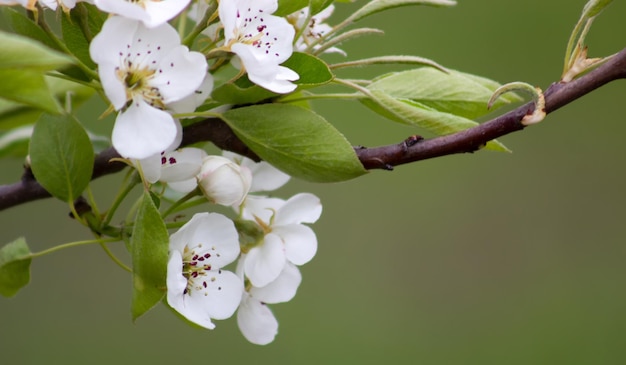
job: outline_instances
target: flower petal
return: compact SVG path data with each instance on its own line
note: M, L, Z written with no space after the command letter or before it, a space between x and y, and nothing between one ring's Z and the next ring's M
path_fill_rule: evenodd
M269 308L265 305L244 293L244 298L241 303L237 315L237 323L244 337L251 343L259 345L265 345L271 343L274 339L278 331L278 322Z
M239 306L243 289L243 283L233 272L222 270L206 271L207 276L203 282L206 283L206 287L199 291L193 292L188 299L199 302L199 306L205 310L211 318L218 319L225 319L232 316Z
M252 287L249 292L251 296L264 303L272 304L290 301L295 295L302 280L301 274L298 268L294 265L288 262L278 277L272 282L262 288Z
M204 55L198 52L192 52L185 46L179 45L168 51L159 61L158 71L150 81L150 86L158 88L165 104L177 101L194 94L200 86L207 75L207 63Z
M177 251L171 251L168 263L166 284L167 286L167 301L170 306L189 320L203 327L210 329L215 328L210 316L201 308L197 308L196 303L188 300L188 296L184 293L187 287L187 280L182 274L183 263L181 254Z
M202 159L207 156L207 153L203 150L199 148L188 147L167 153L160 159L162 171L160 180L166 182L184 181L193 178L195 181L195 177L198 173L202 164Z
M242 217L247 220L255 220L255 216L267 224L269 224L276 211L285 204L284 200L277 198L271 198L260 196L248 195L244 202L244 207Z
M274 234L267 234L262 245L252 248L248 253L244 265L245 274L253 285L257 287L263 287L276 279L282 271L286 262L284 246L280 238Z
M285 203L276 214L274 225L281 225L305 223L315 223L319 218L322 211L322 206L319 198L313 194L307 193L301 193L295 195L286 201Z
M310 261L316 254L318 245L316 235L310 227L298 224L293 224L291 225L275 227L272 232L281 237L284 243L286 259L296 265L302 265Z
M167 149L175 139L177 134L177 123L171 115L161 110L154 108L141 99L137 99L124 111L118 114L113 130L112 137L113 146L121 156L133 159L143 159L161 152Z
M180 252L184 252L185 248L194 250L197 255L204 257L202 263L208 265L214 270L223 267L231 263L238 257L240 252L239 241L239 237L232 221L223 215L216 213L196 213L189 222L188 222L176 232L170 236L170 250L176 250Z

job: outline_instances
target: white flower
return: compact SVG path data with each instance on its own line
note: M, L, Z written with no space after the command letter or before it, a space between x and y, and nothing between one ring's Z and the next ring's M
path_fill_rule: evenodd
M226 217L216 213L198 213L177 232L170 236L170 255L167 271L167 300L169 305L189 320L210 330L216 327L210 319L226 319L233 315L240 302L243 285L242 281L236 274L220 269L235 260L240 252L237 232L232 222Z
M289 175L284 173L265 161L256 162L248 158L229 151L224 151L223 156L231 160L244 168L246 168L252 173L252 181L249 193L265 191L272 191L281 187L289 181L290 177Z
M141 21L146 27L153 28L166 23L177 15L189 4L190 0L136 0L132 1L124 0L94 0L94 4L101 10L110 13L119 15L129 19Z
M296 29L300 30L304 28L300 36L295 43L296 48L300 51L304 51L314 42L325 34L332 30L332 27L322 22L331 16L334 10L334 5L331 4L323 10L311 17L309 21L306 25L304 24L309 15L310 9L306 7L289 15L287 19L293 24ZM335 47L331 47L323 51L323 53L339 53L345 56L347 54L342 50ZM320 45L317 45L312 48L316 50L320 48Z
M244 219L256 221L265 233L262 243L250 249L244 264L244 272L254 287L262 287L276 280L288 262L298 265L302 265L310 261L314 256L317 250L317 238L312 229L301 223L315 223L319 218L322 211L322 206L318 197L307 192L295 195L286 201L280 199L249 196L245 203L242 215Z
M195 92L200 86L206 75L207 64L203 55L197 52L190 52L187 47L181 45L178 33L168 23L150 30L137 21L115 16L109 18L104 24L101 31L93 40L90 46L91 57L98 65L98 70L105 93L116 110L122 110L117 117L112 136L113 147L124 157L134 159L143 159L166 150L175 140L178 129L178 122L165 110L170 103L180 100Z
M293 39L296 32L286 19L271 15L277 8L277 0L220 0L219 5L219 17L224 27L225 49L236 54L241 60L250 80L260 86L276 93L288 93L296 89L296 85L291 82L298 79L299 75L291 69L279 65L290 57L293 51Z
M237 323L242 333L247 340L255 344L264 345L273 341L278 331L278 322L269 308L266 304L275 304L289 301L294 297L302 279L300 272L294 264L287 263L278 277L272 282L261 288L255 287L251 287L243 293L240 305L237 314ZM245 262L246 255L242 255L237 268L239 276L243 268L242 262Z
M197 187L197 181L196 177L200 170L203 158L208 155L204 150L197 148L189 147L171 151L163 152L138 161L141 166L144 176L148 182L153 183L159 181L167 183L169 187L176 191L185 193L190 192Z
M208 156L203 159L202 167L198 176L198 185L208 200L216 204L224 205L228 206L232 205L239 206L246 197L250 189L252 177L250 171L246 168L241 167L229 159L221 156Z

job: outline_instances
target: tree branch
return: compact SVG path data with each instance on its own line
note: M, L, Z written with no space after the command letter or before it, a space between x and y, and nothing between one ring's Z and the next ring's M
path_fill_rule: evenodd
M366 169L391 169L395 166L432 158L453 154L473 152L479 149L489 141L524 128L520 120L526 115L532 113L534 105L529 103L475 127L453 134L425 140L420 137L413 136L398 144L370 148L356 147L355 151L360 161ZM554 83L544 92L546 104L546 113L548 114L596 89L614 80L626 78L626 48L602 65L582 77L567 83ZM210 141L220 148L238 153L258 161L259 157L237 138L228 125L219 119L210 118L185 128L182 146L204 141ZM29 168L26 168L21 180L17 183L0 186L0 210L2 210L31 201L49 197L49 193L37 182ZM126 165L120 162L110 162L111 159L120 156L111 148L100 153L96 158L92 179L117 172L123 169Z

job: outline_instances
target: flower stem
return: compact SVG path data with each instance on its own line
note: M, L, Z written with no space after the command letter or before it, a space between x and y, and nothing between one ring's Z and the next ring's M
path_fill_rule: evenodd
M123 269L128 272L132 272L132 269L126 265L114 255L106 244L106 241L102 240L100 243L100 245L105 252L109 257L115 263Z
M110 208L103 219L101 226L105 226L109 224L114 214L121 203L126 197L134 187L139 182L134 173L131 173L131 175L127 177L124 185L118 193Z
M87 240L71 242L63 244L38 252L29 254L31 258L41 257L46 255L52 253L68 248L76 247L84 245L95 244L99 244L103 245L107 242L114 242L119 240L112 238L110 239L103 239Z
M193 197L201 195L200 189L198 187L180 199L175 202L164 211L161 215L162 218L166 218L169 215L175 212L181 210L177 208L179 208L186 202L193 198ZM200 200L200 202L204 202L204 200Z

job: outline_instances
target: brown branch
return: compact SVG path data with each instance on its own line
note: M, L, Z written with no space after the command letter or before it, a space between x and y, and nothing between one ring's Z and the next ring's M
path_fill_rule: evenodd
M415 136L397 144L371 148L357 147L355 151L365 169L390 169L394 166L452 154L473 152L479 149L489 141L524 128L520 121L526 115L532 113L534 105L529 103L473 128L450 135L424 140ZM614 80L626 78L626 48L608 61L589 73L569 83L554 83L545 91L546 113L550 113L596 89ZM222 120L211 118L185 128L182 146L204 141L211 141L219 148L239 153L258 161L259 159L233 132ZM8 185L0 186L0 210L35 200L50 197L49 193L36 181L28 167L19 182ZM111 148L99 154L96 158L92 179L120 171L126 166L122 163L109 161L113 158L120 156Z

